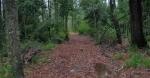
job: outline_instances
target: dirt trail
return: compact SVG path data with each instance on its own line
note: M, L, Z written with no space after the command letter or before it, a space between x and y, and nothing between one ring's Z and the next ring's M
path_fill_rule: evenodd
M104 56L102 53L104 53L104 51L111 52L116 52L116 50L112 49L105 50L105 48L103 48L103 49L96 46L95 45L93 39L89 38L91 37L84 36L80 36L77 34L72 34L70 37L70 41L64 43L59 45L50 53L49 54L50 59L50 63L48 63L40 65L34 65L30 67L27 68L30 69L31 74L27 74L29 75L25 77L28 78L138 78L131 75L133 74L127 73L126 72L126 71L121 70L122 66L120 62L116 62L115 60L112 60L112 58ZM107 54L110 55L111 57L111 54Z

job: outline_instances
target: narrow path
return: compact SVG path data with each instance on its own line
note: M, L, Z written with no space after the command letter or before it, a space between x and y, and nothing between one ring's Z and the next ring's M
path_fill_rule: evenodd
M50 58L49 63L37 65L29 66L27 68L31 70L27 72L31 74L26 75L26 78L144 78L150 75L150 73L144 73L144 75L142 74L135 74L141 71L134 70L132 69L126 70L128 69L122 69L123 64L119 61L113 60L112 57L114 53L114 52L118 52L113 48L102 48L95 46L93 39L87 36L80 36L78 34L74 34L70 35L70 41L64 43L57 46L52 52L46 54ZM110 56L108 57L107 57L102 53L104 53ZM143 71L145 71L144 69Z
M35 68L31 70L33 71L32 76L26 77L29 78L99 78L99 75L103 76L103 75L107 74L107 68L102 64L103 67L97 70L98 66L96 68L96 64L103 62L104 63L109 61L103 58L106 58L101 56L101 50L97 47L95 46L93 41L90 37L84 36L79 36L78 34L74 34L70 36L70 41L64 43L57 46L52 52L49 56L51 57L51 63L49 63L39 67L35 67ZM108 71L109 74L111 72L109 71ZM95 70L94 68L95 66Z

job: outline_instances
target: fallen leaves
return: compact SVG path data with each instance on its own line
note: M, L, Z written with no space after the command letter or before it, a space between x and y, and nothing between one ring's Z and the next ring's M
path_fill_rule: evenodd
M51 52L47 52L47 55L49 55L50 59L51 62L49 62L45 64L35 65L29 68L30 67L24 68L29 70L27 71L30 72L30 71L33 73L29 74L29 73L26 75L26 78L131 78L131 77L130 71L126 70L117 71L122 65L120 62L112 60L111 56L112 57L118 50L116 50L112 48L104 48L96 46L95 45L92 38L91 38L87 36L79 36L78 34L74 34L70 36L70 41L64 43L59 45ZM108 72L106 72L98 74L98 72L102 72L106 70L107 68ZM147 75L149 75L150 75L150 74L146 74L146 75L147 76L141 76L144 78L144 77L148 77ZM104 54L110 57L105 57L103 54ZM136 78L137 77L132 77L132 78ZM94 65L99 64L96 66ZM101 65L102 63L102 67ZM99 68L101 69L98 69ZM112 73L109 73L110 72Z

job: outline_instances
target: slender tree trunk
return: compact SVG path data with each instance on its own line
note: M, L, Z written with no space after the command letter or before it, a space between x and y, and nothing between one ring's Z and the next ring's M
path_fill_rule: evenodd
M143 26L142 13L142 5L141 7L142 0L129 0L130 12L130 23L131 37L132 45L137 45L140 49L142 47L146 47L147 45L147 43L144 36L143 30Z
M66 36L66 40L68 41L69 40L68 33L69 35L68 31L69 33L68 28L68 13L65 17L65 28L66 32L65 30Z
M0 53L2 53L3 48L2 43L3 37L2 33L3 33L2 20L1 7L1 0L0 1Z
M54 1L55 13L55 20L57 20L58 16L58 2L59 1L55 0Z
M56 0L54 0L55 13L54 17L55 21L57 21L59 16L58 7L58 1ZM56 24L54 25L56 28L57 33L59 30L58 31L58 26Z
M9 62L12 67L11 69L11 73L10 74L11 78L24 78L23 67L21 55L20 42L19 32L18 19L17 3L17 1L15 0L5 0L6 10L5 14L6 16L6 29L7 33L8 47L9 58L10 58Z
M51 20L51 0L48 0L48 6L49 16Z
M44 7L43 9L44 0L42 0L42 21L44 21Z
M115 0L110 0L110 4L111 14L111 21L113 22L113 26L115 26L115 28L117 39L117 43L121 44L122 43L121 36L121 32L120 28L119 23L117 20L116 16L114 15L114 11L116 7ZM116 21L117 21L117 22L116 23Z

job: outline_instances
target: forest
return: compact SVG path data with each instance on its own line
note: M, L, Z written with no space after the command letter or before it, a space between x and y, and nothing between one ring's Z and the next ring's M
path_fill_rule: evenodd
M0 0L0 60L0 78L148 78L150 75L150 10L150 0Z

